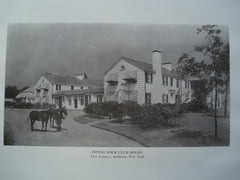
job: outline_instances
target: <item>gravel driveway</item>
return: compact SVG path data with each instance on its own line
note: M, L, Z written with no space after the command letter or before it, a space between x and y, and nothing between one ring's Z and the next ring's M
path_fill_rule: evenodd
M41 122L35 122L34 127L35 131L31 131L30 125L30 121L27 121L28 114L32 110L22 109L15 109L5 108L5 120L11 127L13 133L14 141L14 145L39 146L57 146L96 147L140 147L140 144L132 140L117 134L100 129L91 126L87 124L82 124L75 121L74 122L73 118L84 113L80 111L69 111L67 118L63 120L62 126L63 130L61 131L57 131L56 128L50 128L48 123L48 131L41 131Z

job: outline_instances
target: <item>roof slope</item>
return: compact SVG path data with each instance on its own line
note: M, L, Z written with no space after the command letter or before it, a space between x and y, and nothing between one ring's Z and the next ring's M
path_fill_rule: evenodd
M102 86L102 82L98 80L89 79L89 78L82 80L79 79L75 77L70 76L54 75L56 74L46 73L42 75L47 79L53 84L70 85L74 85L79 86L83 85L93 87L98 86Z
M59 91L53 94L53 96L64 95L76 95L91 94L98 93L102 93L104 92L104 88L90 88L88 89L83 89L75 90Z
M145 72L152 73L156 72L153 69L152 64L151 64L144 62L129 58L125 57L123 57L121 58L109 69L108 70L107 72L118 62L121 60L124 60L130 64ZM167 69L163 67L162 68L162 74L165 75L172 77L179 78L181 77L177 74L177 72L175 71L170 71Z
M131 64L144 71L145 72L153 73L154 71L152 67L152 64L147 63L140 61L125 57L120 58Z

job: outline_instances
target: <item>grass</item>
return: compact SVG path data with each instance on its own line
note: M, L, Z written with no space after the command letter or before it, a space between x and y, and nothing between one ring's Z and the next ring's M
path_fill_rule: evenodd
M140 128L139 123L132 124L125 120L119 123L114 121L112 122L101 122L93 126L96 127L117 133L135 140L146 146L155 147L176 147L181 146L188 147L211 146L229 146L229 118L218 118L218 130L219 134L218 138L214 137L214 128L213 117L207 116L203 113L187 113L177 117L179 125L171 126L160 125L150 128Z

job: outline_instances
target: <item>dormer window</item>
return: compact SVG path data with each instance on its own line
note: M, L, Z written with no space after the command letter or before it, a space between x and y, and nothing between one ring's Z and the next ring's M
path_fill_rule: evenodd
M125 66L123 65L122 64L120 71L124 71L125 70Z

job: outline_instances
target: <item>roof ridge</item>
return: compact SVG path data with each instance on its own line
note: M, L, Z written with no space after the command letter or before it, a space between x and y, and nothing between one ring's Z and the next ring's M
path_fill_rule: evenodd
M46 74L51 75L57 76L66 77L77 78L78 80L78 78L74 76L64 75L51 73L45 73L41 75L48 75Z

